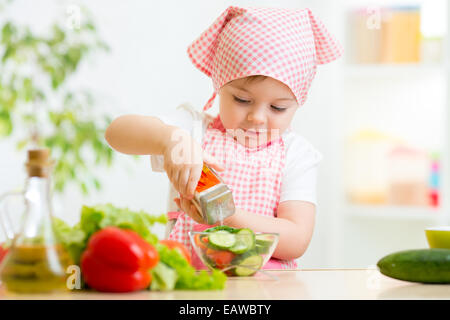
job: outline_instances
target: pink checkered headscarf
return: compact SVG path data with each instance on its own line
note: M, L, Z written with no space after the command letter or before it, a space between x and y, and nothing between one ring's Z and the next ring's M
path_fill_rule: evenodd
M205 105L203 110L209 109L212 105L218 90L229 81L253 75L265 75L281 81L289 87L295 96L299 105L303 105L306 100L308 90L316 73L317 65L330 62L341 56L343 51L342 47L338 42L328 31L322 22L314 16L310 9L291 9L230 6L187 49L188 55L194 65L213 80L214 92L212 96Z

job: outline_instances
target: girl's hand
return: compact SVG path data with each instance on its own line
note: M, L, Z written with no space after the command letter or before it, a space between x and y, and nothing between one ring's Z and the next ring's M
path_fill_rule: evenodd
M187 214L196 222L202 224L206 223L205 222L202 217L200 213L192 202L192 201L185 198L181 196L180 198L175 198L174 200L180 210L181 210Z
M193 198L195 189L200 178L203 167L203 162L218 171L223 171L224 169L214 157L204 152L199 144L184 130L179 129L173 131L172 138L168 143L164 150L164 167L169 179L176 190L180 193L180 197L190 201Z

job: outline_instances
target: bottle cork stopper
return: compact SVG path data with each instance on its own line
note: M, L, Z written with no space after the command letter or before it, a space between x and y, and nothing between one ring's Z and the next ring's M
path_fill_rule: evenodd
M28 151L28 158L26 164L27 169L29 177L47 177L50 168L52 164L50 160L50 149L32 149Z

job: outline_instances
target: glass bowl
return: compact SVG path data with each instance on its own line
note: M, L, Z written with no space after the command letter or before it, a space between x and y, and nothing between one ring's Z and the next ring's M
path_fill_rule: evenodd
M222 270L229 276L252 276L264 266L270 259L278 243L279 238L279 234L275 233L254 233L248 228L249 232L230 233L225 231L215 232L199 232L193 231L189 232L190 241L195 251L204 265L211 269L213 268Z

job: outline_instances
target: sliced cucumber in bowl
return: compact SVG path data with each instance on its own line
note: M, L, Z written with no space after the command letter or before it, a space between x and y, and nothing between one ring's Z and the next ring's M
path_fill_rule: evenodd
M195 243L202 252L203 256L207 256L210 260L206 260L208 267L220 269L228 275L233 276L251 276L258 272L269 259L278 241L278 234L264 232L260 233L256 233L252 230L248 228L235 228L227 226L216 226L203 231L202 235L205 239L201 243L200 248L198 243Z
M256 252L259 254L265 254L269 252L273 242L272 240L268 240L256 239L255 244Z
M225 230L220 230L215 232L211 232L208 236L210 245L211 245L216 248L220 249L225 250L229 249L234 246L236 242L236 238L235 235Z
M235 275L240 276L250 276L254 274L262 267L263 259L261 256L252 251L247 254L243 254L236 262L236 266L233 271Z
M234 245L228 250L236 254L241 254L245 252L254 248L255 244L255 236L254 232L250 229L246 228L243 228L238 231L235 235L236 237L236 241Z

